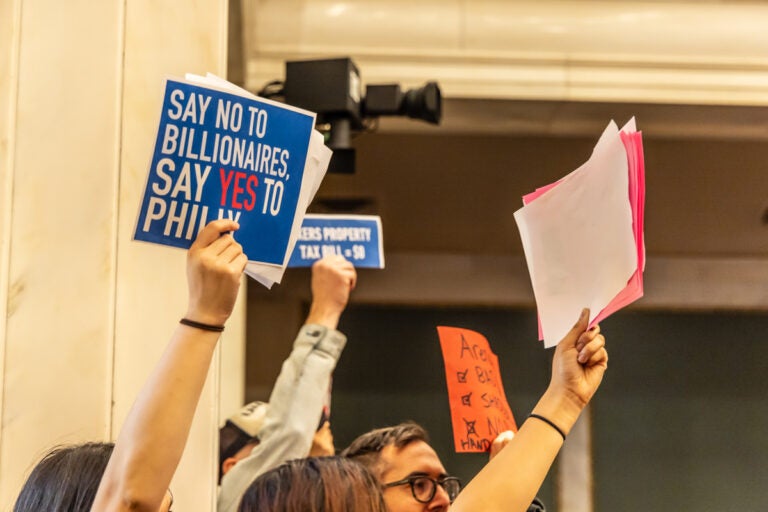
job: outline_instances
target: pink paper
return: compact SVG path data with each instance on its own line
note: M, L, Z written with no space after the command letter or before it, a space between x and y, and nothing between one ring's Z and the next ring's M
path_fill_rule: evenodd
M627 287L615 297L613 301L592 320L590 326L598 323L620 309L630 304L643 296L643 271L645 267L645 251L643 230L644 220L645 173L641 131L628 133L622 130L620 136L627 150L629 173L629 199L633 215L633 229L637 248L638 268L628 282Z

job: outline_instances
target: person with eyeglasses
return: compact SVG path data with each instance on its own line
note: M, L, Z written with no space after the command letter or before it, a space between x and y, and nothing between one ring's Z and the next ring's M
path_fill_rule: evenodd
M398 425L373 430L358 437L340 454L364 464L380 481L389 512L439 512L447 510L458 497L462 487L458 479L448 476L436 452L429 444L427 432L418 423L406 422ZM586 405L599 384L607 364L607 353L604 348L605 340L598 327L586 330L587 317L583 311L580 319L555 351L552 380L550 387L534 410L535 415L520 428L526 438L528 431L544 429L544 435L564 435L563 430L569 430L581 410L572 412L569 401L561 397L583 396L585 401L577 403L581 407ZM496 461L506 450L507 446L521 447L510 433L502 433L493 443L490 462L482 472L483 476L474 484L472 494L485 487L482 482L489 481L493 483L489 489L503 497L504 486L497 487L499 470L491 471L490 467L501 467ZM528 512L544 512L544 505L535 495L541 482L531 492L527 507ZM568 390L578 382L581 387L576 393ZM532 445L528 442L524 447L529 451ZM547 471L540 475L542 482Z
M406 422L393 426L376 429L360 436L343 451L342 455L364 464L380 480L390 512L433 511L444 510L456 499L463 485L458 478L448 475L435 451L429 444L428 433L422 426L412 422ZM502 433L494 443L491 458L512 438L506 433ZM532 512L545 512L544 504L536 497L527 511ZM402 478L392 479L404 475Z
M349 445L341 454L366 466L380 482L387 508L391 512L445 511L461 490L461 482L448 474L434 449L429 444L427 431L417 423L407 422L394 426L376 429L360 436Z

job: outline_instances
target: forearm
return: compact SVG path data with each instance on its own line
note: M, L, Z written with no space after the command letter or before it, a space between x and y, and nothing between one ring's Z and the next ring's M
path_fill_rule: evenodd
M284 363L269 399L270 407L259 435L263 444L268 444L271 436L278 431L287 431L298 432L305 440L307 452L318 424L324 402L329 390L331 375L346 343L346 337L337 331L320 327L316 324L307 323L300 330L289 358ZM300 453L299 456L306 457L307 453Z
M587 330L589 310L584 308L578 321L560 343L555 351L551 384L532 412L541 418L528 418L515 436L501 452L483 468L456 500L452 510L471 512L477 510L489 512L524 512L538 491L567 435L600 384L608 362L604 338L600 333L599 325Z
M146 510L154 512L159 508L182 454L202 388L204 384L219 334L179 325L176 329L166 350L138 396L122 428L100 486L92 511Z
M563 438L553 427L538 419L530 418L524 422L518 432L505 448L484 467L461 493L452 506L451 512L469 512L480 510L491 512L504 512L525 511L531 503L545 478L563 443ZM550 388L544 394L532 412L553 421L567 436L584 406L565 395Z

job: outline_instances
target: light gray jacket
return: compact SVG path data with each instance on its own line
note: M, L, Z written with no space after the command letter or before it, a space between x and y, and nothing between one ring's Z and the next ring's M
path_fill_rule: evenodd
M308 456L314 435L318 427L325 399L328 392L332 373L346 343L346 337L341 333L316 324L308 324L301 327L290 355L284 362L269 399L269 408L262 428L258 434L260 442L248 457L238 462L222 478L217 507L218 512L236 512L242 496L253 481L263 473L289 460Z

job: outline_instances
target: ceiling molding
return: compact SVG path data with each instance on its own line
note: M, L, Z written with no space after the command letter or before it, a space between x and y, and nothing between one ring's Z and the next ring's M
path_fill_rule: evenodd
M595 102L618 102L701 105L768 106L768 6L765 2L659 1L612 2L580 0L576 1L428 0L417 2L398 0L359 0L353 3L324 0L243 0L246 86L256 90L269 80L284 77L284 60L350 55L360 67L363 83L397 82L410 86L437 79L446 98Z

